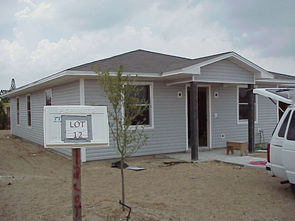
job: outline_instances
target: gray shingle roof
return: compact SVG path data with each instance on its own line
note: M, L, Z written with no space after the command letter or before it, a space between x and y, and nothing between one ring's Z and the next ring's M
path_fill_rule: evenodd
M92 62L71 68L66 69L72 71L89 71L94 70L98 67L103 70L108 68L110 72L114 71L114 72L118 70L119 65L123 65L123 72L142 73L161 73L179 69L199 63L230 52L223 53L196 59L185 58L181 57L152 52L139 49L134 51L129 52L108 58Z
M269 71L268 72L272 74L273 74L275 80L276 79L291 80L295 80L295 76L293 76L285 74L275 72Z

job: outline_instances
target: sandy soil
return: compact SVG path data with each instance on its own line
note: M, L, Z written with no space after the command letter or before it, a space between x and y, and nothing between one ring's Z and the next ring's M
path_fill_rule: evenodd
M165 166L163 162L172 160L161 156L134 158L129 160L129 165L147 168L143 171L137 172L126 170L127 204L132 207L131 220L151 221L160 220L193 220L216 220L220 221L231 220L294 220L295 212L295 199L288 185L281 185L278 178L272 178L265 171L246 168L216 162L198 163L192 164L188 163L171 166ZM72 220L71 195L71 161L47 150L39 146L8 135L8 131L0 131L0 220ZM122 213L118 202L120 198L120 171L110 167L111 160L82 164L82 196L83 220L106 220L110 221L123 220L127 212Z

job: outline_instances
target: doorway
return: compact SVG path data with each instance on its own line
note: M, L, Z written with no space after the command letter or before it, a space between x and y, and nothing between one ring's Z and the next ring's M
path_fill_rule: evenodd
M198 116L199 136L199 146L202 147L206 147L210 146L209 143L209 123L208 119L209 113L209 87L205 86L202 86L198 87ZM187 115L188 119L187 123L188 139L188 144L189 148L191 147L190 130L191 123L189 119L191 115L190 110L190 87L187 87Z

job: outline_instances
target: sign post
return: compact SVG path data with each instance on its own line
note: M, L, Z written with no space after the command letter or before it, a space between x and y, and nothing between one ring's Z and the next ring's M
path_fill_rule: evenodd
M72 201L73 217L73 221L81 221L82 219L82 214L81 195L81 161L80 148L73 148L72 151Z
M73 220L76 221L82 221L81 189L81 147L90 147L109 146L109 134L108 125L107 108L103 106L44 106L44 148L72 148L72 198Z

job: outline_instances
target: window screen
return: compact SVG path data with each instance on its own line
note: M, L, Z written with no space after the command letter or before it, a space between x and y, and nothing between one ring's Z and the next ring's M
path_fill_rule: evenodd
M239 97L238 101L239 105L239 120L246 120L248 119L249 111L248 103L249 101L248 93L247 93L249 89L248 88L244 88L240 87L239 90ZM254 96L254 113L255 111L254 117L256 121L256 96Z
M151 113L150 106L151 102L150 95L150 86L148 85L138 85L134 87L138 89L139 89L140 92L138 93L136 97L140 100L144 102L136 104L136 106L140 107L146 107L142 113L134 118L131 123L131 125L149 125L151 124L150 119L150 111ZM125 112L125 116L129 114L132 110L132 107L129 111L128 107L126 107ZM134 94L130 94L129 96L135 96Z
M32 121L31 114L31 96L28 95L27 98L27 122L28 126L31 126Z
M17 124L20 124L20 103L19 98L16 99L17 103Z

